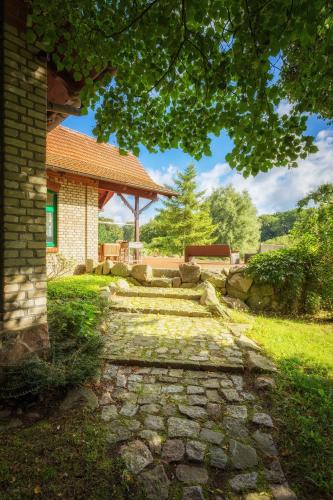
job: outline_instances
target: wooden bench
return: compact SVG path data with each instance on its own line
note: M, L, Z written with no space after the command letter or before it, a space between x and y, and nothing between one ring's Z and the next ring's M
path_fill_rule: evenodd
M185 262L189 262L193 257L227 257L231 260L231 250L229 245L223 244L214 244L212 245L190 245L185 247Z

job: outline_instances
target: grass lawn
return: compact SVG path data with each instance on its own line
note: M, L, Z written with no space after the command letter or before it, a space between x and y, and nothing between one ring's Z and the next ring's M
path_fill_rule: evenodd
M51 388L52 397L47 389L41 409L52 415L30 427L15 429L1 433L0 458L0 500L22 500L39 498L54 499L125 500L143 499L138 486L126 470L121 460L111 455L106 440L106 430L98 416L82 410L73 411L61 415L55 410L58 406L57 402L65 388ZM99 301L99 288L119 279L109 276L97 276L83 275L61 278L48 283L49 315L58 326L65 329L59 336L58 343L64 343L64 337L75 350L58 361L62 373L64 364L68 365L74 355L76 362L71 368L70 380L83 377L85 372L81 364L93 363L99 366L98 359L91 360L91 356L95 356L95 350L82 342L87 335L89 340L91 324L94 324ZM24 407L25 403L21 400L20 404ZM70 323L71 317L74 324Z
M132 477L126 470L119 458L111 457L106 444L106 431L101 425L100 419L82 411L73 412L60 416L55 415L46 420L32 426L1 435L0 458L0 500L56 499L123 500L137 500L145 498L139 493L140 489Z
M109 275L95 275L85 274L83 275L70 276L51 280L48 284L48 294L49 298L59 299L78 298L91 298L93 299L97 297L100 288L118 280L120 278Z
M292 486L302 499L333 499L333 322L316 322L249 315L241 313L234 313L234 318L238 321L250 322L252 327L248 335L259 343L270 357L274 359L279 369L279 373L276 377L277 387L271 398L272 413L279 430L277 437L285 471Z

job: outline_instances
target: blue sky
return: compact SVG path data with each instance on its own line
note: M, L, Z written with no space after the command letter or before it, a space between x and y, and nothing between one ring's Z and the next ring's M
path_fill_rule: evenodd
M151 154L142 146L139 159L154 180L160 184L172 184L172 179L178 170L183 170L188 163L193 163L197 166L199 187L209 194L214 188L231 184L239 191L247 189L250 194L259 214L285 210L293 208L299 199L322 183L327 182L333 182L333 127L314 117L309 117L308 122L308 133L315 136L318 152L299 162L298 168L289 170L284 167L273 169L269 172L245 179L238 173L231 169L225 161L225 156L232 148L232 142L224 131L218 138L213 136L211 147L213 156L205 157L196 162L187 154L178 149L173 149L163 153ZM118 197L114 197L106 206L103 212L103 216L113 217L116 222L125 222L131 220L131 214ZM79 117L71 117L66 120L63 125L91 136L95 124L94 113L90 110L87 116ZM160 207L161 203L157 202L149 209L143 213L141 222L145 222L154 216L156 208ZM288 102L280 105L280 113L288 112L289 108Z

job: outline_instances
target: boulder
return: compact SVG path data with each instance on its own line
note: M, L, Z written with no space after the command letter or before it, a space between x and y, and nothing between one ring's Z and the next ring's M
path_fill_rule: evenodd
M153 274L151 266L143 264L136 264L138 265L134 265L131 272L131 276L140 282L149 282L153 279Z
M179 266L179 270L182 281L182 283L196 283L200 280L201 268L198 264L192 263L184 263Z
M118 288L117 283L111 283L108 288L109 292L109 296L111 297L117 294L119 287ZM104 289L102 294L105 298L106 295L104 291Z
M255 381L255 388L258 390L270 390L275 388L275 382L271 377L262 375L264 376L258 376Z
M94 273L98 275L101 275L103 271L103 263L98 265L97 265L94 270Z
M206 281L210 282L215 287L219 289L225 289L226 287L226 283L227 279L225 275L223 274L216 273L211 271L202 271L201 274L201 279L203 282Z
M227 267L223 267L220 272L220 274L227 276L229 275L229 268Z
M243 269L238 272L232 273L230 277L228 278L226 287L228 295L232 297L237 298L244 300L248 297L250 288L254 280L250 277L245 275Z
M70 410L77 407L84 407L89 409L94 410L98 407L98 399L95 393L91 389L87 387L82 386L75 388L69 390L65 398L60 405L60 409L64 411Z
M257 371L261 371L266 372L264 371L272 372L277 371L276 367L275 366L271 360L260 354L254 351L249 351L248 354L248 367L252 370Z
M274 300L274 290L272 286L267 284L258 284L254 283L250 289L249 294L247 299L247 303L251 309L258 310L272 309L273 304Z
M111 269L111 274L115 276L124 277L126 277L130 275L130 270L128 265L124 263L120 263L121 262L114 264L114 265Z
M212 314L216 316L220 316L226 319L229 319L229 315L226 309L220 302L216 294L215 289L211 283L206 281L196 286L196 289L202 290L202 294L200 298L200 304L205 306L209 308L209 310Z
M246 312L248 312L250 309L246 303L240 299L227 296L223 296L222 298L221 296L221 302L225 304L228 307L232 309L239 310Z
M204 290L202 292L202 294L200 300L200 304L206 306L217 305L219 304L219 300L216 294L214 287L209 283L205 283L201 285L197 288Z
M246 267L245 265L232 265L228 270L228 275L230 275L230 276L234 274L239 273L244 271Z
M171 288L172 286L172 279L170 278L152 278L150 282L150 284L152 287Z
M172 280L172 287L177 288L179 288L181 285L181 278L179 277L173 277Z
M86 273L90 273L89 274L93 273L94 267L94 260L92 259L86 259Z
M130 289L130 286L126 279L119 279L116 283L117 288L122 290L126 290Z
M158 278L169 278L180 277L180 273L178 269L170 269L158 268L154 268L153 271L153 277Z
M113 265L112 261L108 260L106 260L103 264L102 272L104 276L110 274L111 269L113 266Z

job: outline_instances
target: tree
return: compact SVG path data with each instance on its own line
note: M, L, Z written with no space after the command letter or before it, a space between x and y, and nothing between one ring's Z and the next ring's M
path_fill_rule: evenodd
M310 193L298 203L299 211L298 216L291 234L295 246L302 249L306 249L312 255L312 273L313 279L311 285L313 290L321 300L321 304L332 310L333 308L333 184L323 184L316 190ZM309 204L315 205L310 208Z
M123 239L123 232L121 227L116 224L112 224L113 219L109 218L101 217L100 216L99 221L103 222L107 222L107 224L99 223L98 228L98 235L99 243L111 243Z
M231 166L246 175L266 171L274 166L297 167L297 160L316 150L312 137L304 135L308 112L328 120L333 119L333 95L331 85L333 76L331 0L218 0L121 0L32 0L32 14L28 17L29 41L38 39L59 71L69 71L77 82L84 78L85 86L82 96L84 107L97 106L95 135L104 142L114 133L120 148L138 153L140 142L151 151L179 147L197 159L210 153L210 134L218 135L225 128L234 142L234 150L226 157ZM110 67L114 68L102 81L94 82L90 76ZM286 100L293 105L290 114L278 114L278 105Z
M135 240L134 239L134 227L133 223L131 223L127 222L122 228L123 232L123 236L124 240L131 241Z
M161 236L161 230L159 226L159 220L157 215L156 217L152 219L142 226L140 230L140 237L141 241L145 243L150 244L154 238Z
M297 209L293 209L287 211L281 212L277 212L273 214L266 214L259 216L259 220L261 224L261 241L263 242L267 240L288 234L292 228L294 224L297 217L298 211Z
M211 244L215 239L212 234L215 228L211 219L207 202L203 200L203 192L197 192L196 174L196 170L193 165L189 165L183 173L179 172L175 181L176 191L179 195L163 202L164 208L160 210L155 220L155 230L160 234L152 239L150 248L157 249L162 253L183 254L186 245L195 244Z
M216 224L215 235L218 243L222 243L229 244L233 250L238 250L242 251L254 249L258 246L260 224L258 220L255 207L247 191L239 193L231 186L215 189L209 198L210 209L213 222Z

